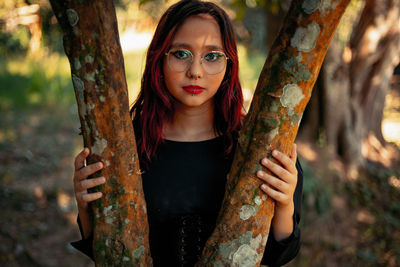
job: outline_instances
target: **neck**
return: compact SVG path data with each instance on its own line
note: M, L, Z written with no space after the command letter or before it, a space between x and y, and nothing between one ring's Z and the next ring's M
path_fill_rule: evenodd
M216 137L214 130L214 107L211 101L206 105L195 107L189 107L177 104L175 104L175 112L172 122L164 122L163 132L164 138L169 140L180 141L201 141L211 139Z

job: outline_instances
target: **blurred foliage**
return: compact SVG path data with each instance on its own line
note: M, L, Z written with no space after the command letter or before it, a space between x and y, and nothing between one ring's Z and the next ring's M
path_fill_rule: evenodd
M21 56L9 58L0 58L0 110L4 110L14 108L23 108L35 106L40 107L58 106L62 105L67 106L74 102L74 98L70 75L69 66L67 58L54 53L50 54L45 53L38 58Z
M16 30L11 33L9 33L2 31L0 33L0 44L1 42L0 50L0 54L4 55L13 54L20 54L25 53L28 51L29 47L29 42L30 36L24 26L19 25Z
M7 20L11 20L16 14L16 9L24 6L38 4L40 7L38 14L40 17L43 35L42 36L42 47L54 51L63 52L62 39L61 31L58 26L52 10L48 0L33 0L29 1L17 0L5 0L0 2L0 42L1 40L0 53L3 55L24 55L28 52L29 40L31 35L27 26L22 25L18 25L15 29L11 28L11 30L6 28Z

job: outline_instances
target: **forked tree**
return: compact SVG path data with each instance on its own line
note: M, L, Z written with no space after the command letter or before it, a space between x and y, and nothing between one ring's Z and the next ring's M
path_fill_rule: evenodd
M254 174L261 169L260 160L267 155L271 159L271 150L276 149L288 154L294 142L302 115L309 98L331 39L343 13L350 0L293 0L279 35L271 49L260 76L250 109L240 135L231 170L228 176L225 194L215 230L207 242L197 266L258 266L263 255L274 210L274 202L258 189L262 183ZM127 88L114 6L111 0L80 1L76 0L63 1L49 0L64 34L64 47L71 66L72 79L76 96L84 143L91 151L88 162L102 161L106 167L100 173L107 178L106 184L99 188L105 196L91 204L94 236L94 257L97 266L152 266L152 261L149 248L147 216L134 134L131 119L129 115Z

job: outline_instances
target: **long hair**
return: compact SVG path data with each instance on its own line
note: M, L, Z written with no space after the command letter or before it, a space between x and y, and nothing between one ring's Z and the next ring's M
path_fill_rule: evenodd
M219 25L224 49L229 58L224 78L214 98L214 129L217 134L227 136L226 153L230 153L234 145L235 139L242 124L243 97L238 75L238 60L235 34L228 16L223 10L214 3L195 0L183 0L173 5L164 13L159 22L147 52L146 64L141 83L141 90L130 112L136 131L138 151L143 161L149 163L156 152L158 147L163 141L162 135L163 123L172 120L174 113L174 99L167 89L163 79L163 65L165 54L170 48L175 34L186 19L191 16L199 14L207 14L213 17Z

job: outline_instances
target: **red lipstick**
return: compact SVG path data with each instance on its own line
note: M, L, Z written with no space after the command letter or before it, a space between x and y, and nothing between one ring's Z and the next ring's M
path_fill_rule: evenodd
M193 85L190 85L186 86L181 87L187 92L193 95L193 94L197 94L196 95L201 93L202 91L203 93L204 88L200 86Z

